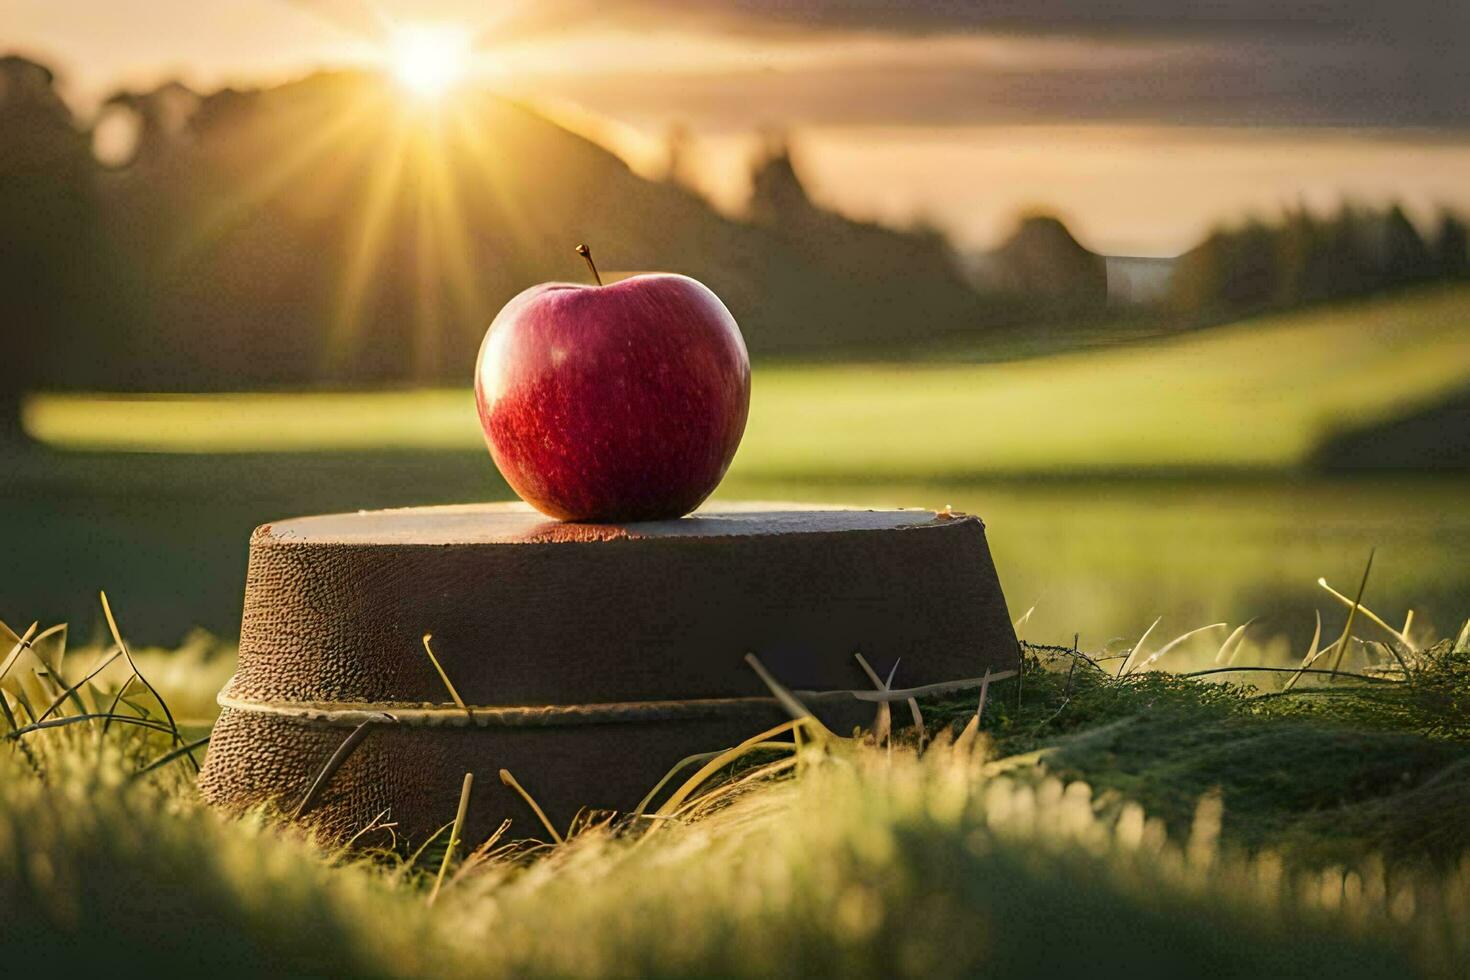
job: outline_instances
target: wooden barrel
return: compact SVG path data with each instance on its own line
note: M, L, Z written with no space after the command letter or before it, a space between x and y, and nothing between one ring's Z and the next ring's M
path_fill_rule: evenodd
M527 806L496 777L507 768L562 828L581 807L628 811L682 757L735 744L786 717L744 657L750 653L837 731L872 724L877 706L848 692L873 689L853 655L860 652L883 677L898 663L893 687L909 689L1016 666L1018 647L980 519L925 511L820 510L778 505L714 506L679 520L620 525L562 524L517 503L408 509L301 518L263 526L252 536L238 670L219 698L222 708L199 785L207 801L235 810L272 800L289 813L302 807L328 838L348 837L378 817L395 821L400 838L419 840L453 818L465 772L477 776L465 837L473 844L509 816L522 836L539 831ZM308 789L355 730L350 752L308 800ZM428 633L439 664L466 707L456 705L421 640Z

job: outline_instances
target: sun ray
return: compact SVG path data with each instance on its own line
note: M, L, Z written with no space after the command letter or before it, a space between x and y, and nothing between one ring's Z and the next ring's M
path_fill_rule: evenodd
M435 221L437 214L433 198L433 159L439 152L435 133L428 127L414 131L411 164L415 198L414 251L415 321L413 326L411 378L424 383L435 373L440 348L439 339L442 328L440 256L440 238Z
M356 333L362 306L369 280L376 269L400 186L408 149L408 130L401 125L392 136L392 145L382 157L372 178L359 229L353 238L351 254L343 278L342 290L328 345L329 358L334 365L340 365L348 352L350 342Z
M486 140L482 126L478 125L468 111L458 114L455 120L461 145L466 149L476 165L473 172L484 181L484 185L494 198L499 212L506 217L505 231L512 240L507 243L512 249L533 243L530 230L534 225L520 200L507 187L504 178L504 162L493 153Z
M255 210L278 195L293 180L348 139L356 128L368 124L373 117L377 100L366 95L357 99L342 112L266 170L258 174L235 193L218 202L176 243L171 256L176 261L223 237L233 228L246 221Z
M430 158L431 172L426 183L433 192L432 202L435 210L435 226L442 234L447 267L447 281L459 310L465 314L478 314L483 301L480 278L476 271L475 250L465 218L456 169L450 166L451 159L460 157L460 143L454 139L456 130L448 128L436 130L439 142Z

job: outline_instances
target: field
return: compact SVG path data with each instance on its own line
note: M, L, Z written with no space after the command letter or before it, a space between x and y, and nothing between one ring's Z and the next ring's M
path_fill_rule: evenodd
M1387 473L1373 477L1315 474L1301 464L1324 434L1373 420L1462 384L1470 367L1470 288L1428 290L1080 353L1001 363L759 364L749 431L720 497L961 509L984 517L1007 593L1017 615L1034 606L1028 637L1097 645L1140 633L1158 615L1168 629L1260 617L1256 630L1306 644L1317 608L1341 616L1315 582L1322 576L1341 590L1358 575L1370 549L1379 549L1369 598L1399 621L1413 608L1422 630L1450 631L1470 606L1468 478ZM46 395L31 403L30 426L48 449L10 461L3 474L7 504L0 527L14 558L0 573L0 613L96 624L92 595L106 586L126 604L141 639L175 644L194 626L228 637L237 629L247 535L256 524L301 513L509 497L482 448L466 390L142 398Z
M926 481L1019 475L1125 474L1233 469L1280 469L1300 465L1322 437L1338 429L1373 423L1460 387L1470 371L1470 288L1462 286L1283 315L1122 347L993 364L765 365L755 372L751 420L731 475L742 479L834 482ZM48 396L33 403L28 426L41 441L61 447L164 452L228 452L479 449L480 439L466 391L411 391L385 394L250 395L138 399Z

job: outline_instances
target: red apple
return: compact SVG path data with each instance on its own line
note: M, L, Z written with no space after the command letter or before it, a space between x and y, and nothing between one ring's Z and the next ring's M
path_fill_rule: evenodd
M611 522L677 518L696 508L717 487L736 451L747 420L750 380L748 355L738 325L718 297L699 281L678 274L638 275L609 285L543 284L524 291L507 304L489 327L478 357L475 385L479 416L493 460L512 489L539 511L561 520Z

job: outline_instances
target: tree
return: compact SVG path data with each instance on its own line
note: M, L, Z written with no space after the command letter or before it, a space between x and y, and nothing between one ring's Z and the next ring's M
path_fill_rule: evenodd
M790 147L784 134L775 130L764 133L764 149L753 165L751 176L751 195L747 207L750 219L757 224L775 226L790 225L808 218L816 210L801 179L797 174Z
M1333 255L1331 249L1331 225L1315 217L1302 205L1288 214L1277 234L1277 293L1275 302L1279 305L1290 306L1316 302L1330 298L1333 286Z
M1024 215L1007 241L991 255L988 277L995 288L1025 301L1029 307L1040 312L1076 312L1097 311L1106 306L1108 295L1106 260L1079 243L1062 221L1053 215L1036 213Z
M1435 264L1430 252L1417 230L1399 205L1395 204L1383 215L1383 247L1381 277L1385 285L1397 285L1421 281L1434 276Z
M0 230L0 336L4 336L4 358L0 373L0 443L14 444L22 438L20 414L22 396L56 369L55 358L78 315L77 303L96 220L92 190L93 164L87 136L74 126L70 112L55 91L53 75L46 67L17 56L0 57Z
M1438 274L1446 278L1464 278L1470 271L1470 235L1463 221L1452 212L1445 210L1441 215L1434 242L1434 258Z

